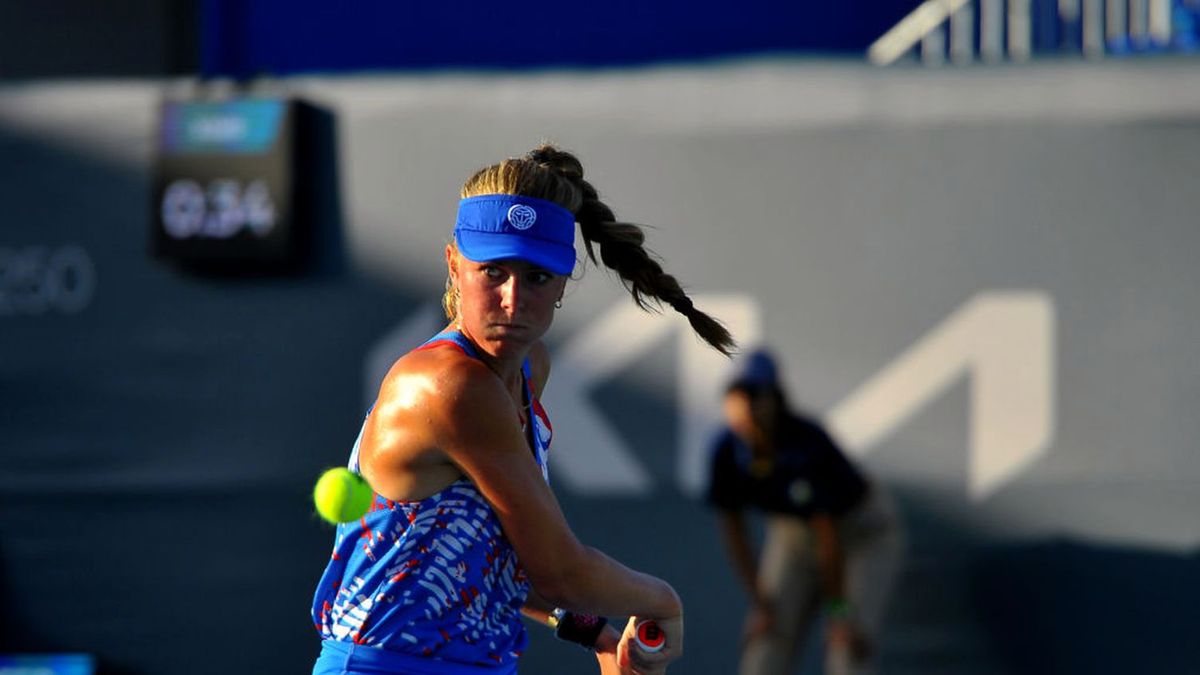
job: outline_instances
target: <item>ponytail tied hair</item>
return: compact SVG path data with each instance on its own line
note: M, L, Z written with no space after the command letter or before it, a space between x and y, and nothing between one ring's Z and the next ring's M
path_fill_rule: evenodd
M660 306L668 305L687 318L693 330L710 345L728 357L737 346L727 328L714 318L696 308L676 278L664 271L659 261L644 246L645 234L637 224L618 221L612 209L600 199L596 188L584 178L584 167L575 155L550 144L543 144L527 153L523 159L554 175L557 185L546 194L530 194L557 202L574 213L588 256L594 264L601 262L616 273L636 304L647 310L653 309L650 301Z
M694 304L690 297L684 296L673 300L669 303L677 312L686 316L694 310Z

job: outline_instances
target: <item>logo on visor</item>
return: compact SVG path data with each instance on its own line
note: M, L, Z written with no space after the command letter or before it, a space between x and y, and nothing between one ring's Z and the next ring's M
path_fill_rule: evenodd
M507 215L507 219L513 227L519 230L526 230L533 226L537 219L537 213L535 209L529 206L522 204L516 204L509 209Z

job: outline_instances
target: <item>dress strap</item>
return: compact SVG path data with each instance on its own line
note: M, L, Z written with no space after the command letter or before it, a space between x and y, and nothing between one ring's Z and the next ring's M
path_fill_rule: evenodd
M549 425L549 421L544 410L534 395L532 387L532 375L530 362L527 357L522 366L524 402L526 409L527 426L526 430L534 453L534 457L542 472L544 480L549 484L548 452L552 431Z
M414 351L430 348L442 342L450 342L458 348L468 356L478 359L479 355L474 345L461 331L454 330L450 330L438 334L429 339Z

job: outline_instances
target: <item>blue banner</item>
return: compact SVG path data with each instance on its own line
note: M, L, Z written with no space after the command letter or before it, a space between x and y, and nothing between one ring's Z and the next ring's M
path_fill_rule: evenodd
M621 0L598 4L533 0L517 3L429 3L364 0L353 3L352 9L313 0L204 0L202 8L201 71L206 76L250 77L291 73L444 68L494 69L542 67L590 67L704 59L753 54L797 54L860 57L868 45L920 4L920 0L853 0L782 3L772 0L748 0L740 3L667 0L656 2Z
M48 654L44 655L0 655L0 672L4 675L94 675L94 664L93 659L90 655L78 654Z
M261 153L267 151L278 138L286 106L285 101L265 99L252 100L247 99L213 103L169 102L164 104L160 140L162 152L173 154L212 153Z

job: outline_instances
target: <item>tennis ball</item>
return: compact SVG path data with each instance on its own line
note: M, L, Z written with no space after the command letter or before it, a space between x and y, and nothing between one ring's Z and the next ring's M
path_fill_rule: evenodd
M365 515L372 503L374 494L370 486L362 477L346 468L339 467L329 469L322 474L316 483L313 494L313 498L317 513L324 519L332 524L350 522L358 519Z

